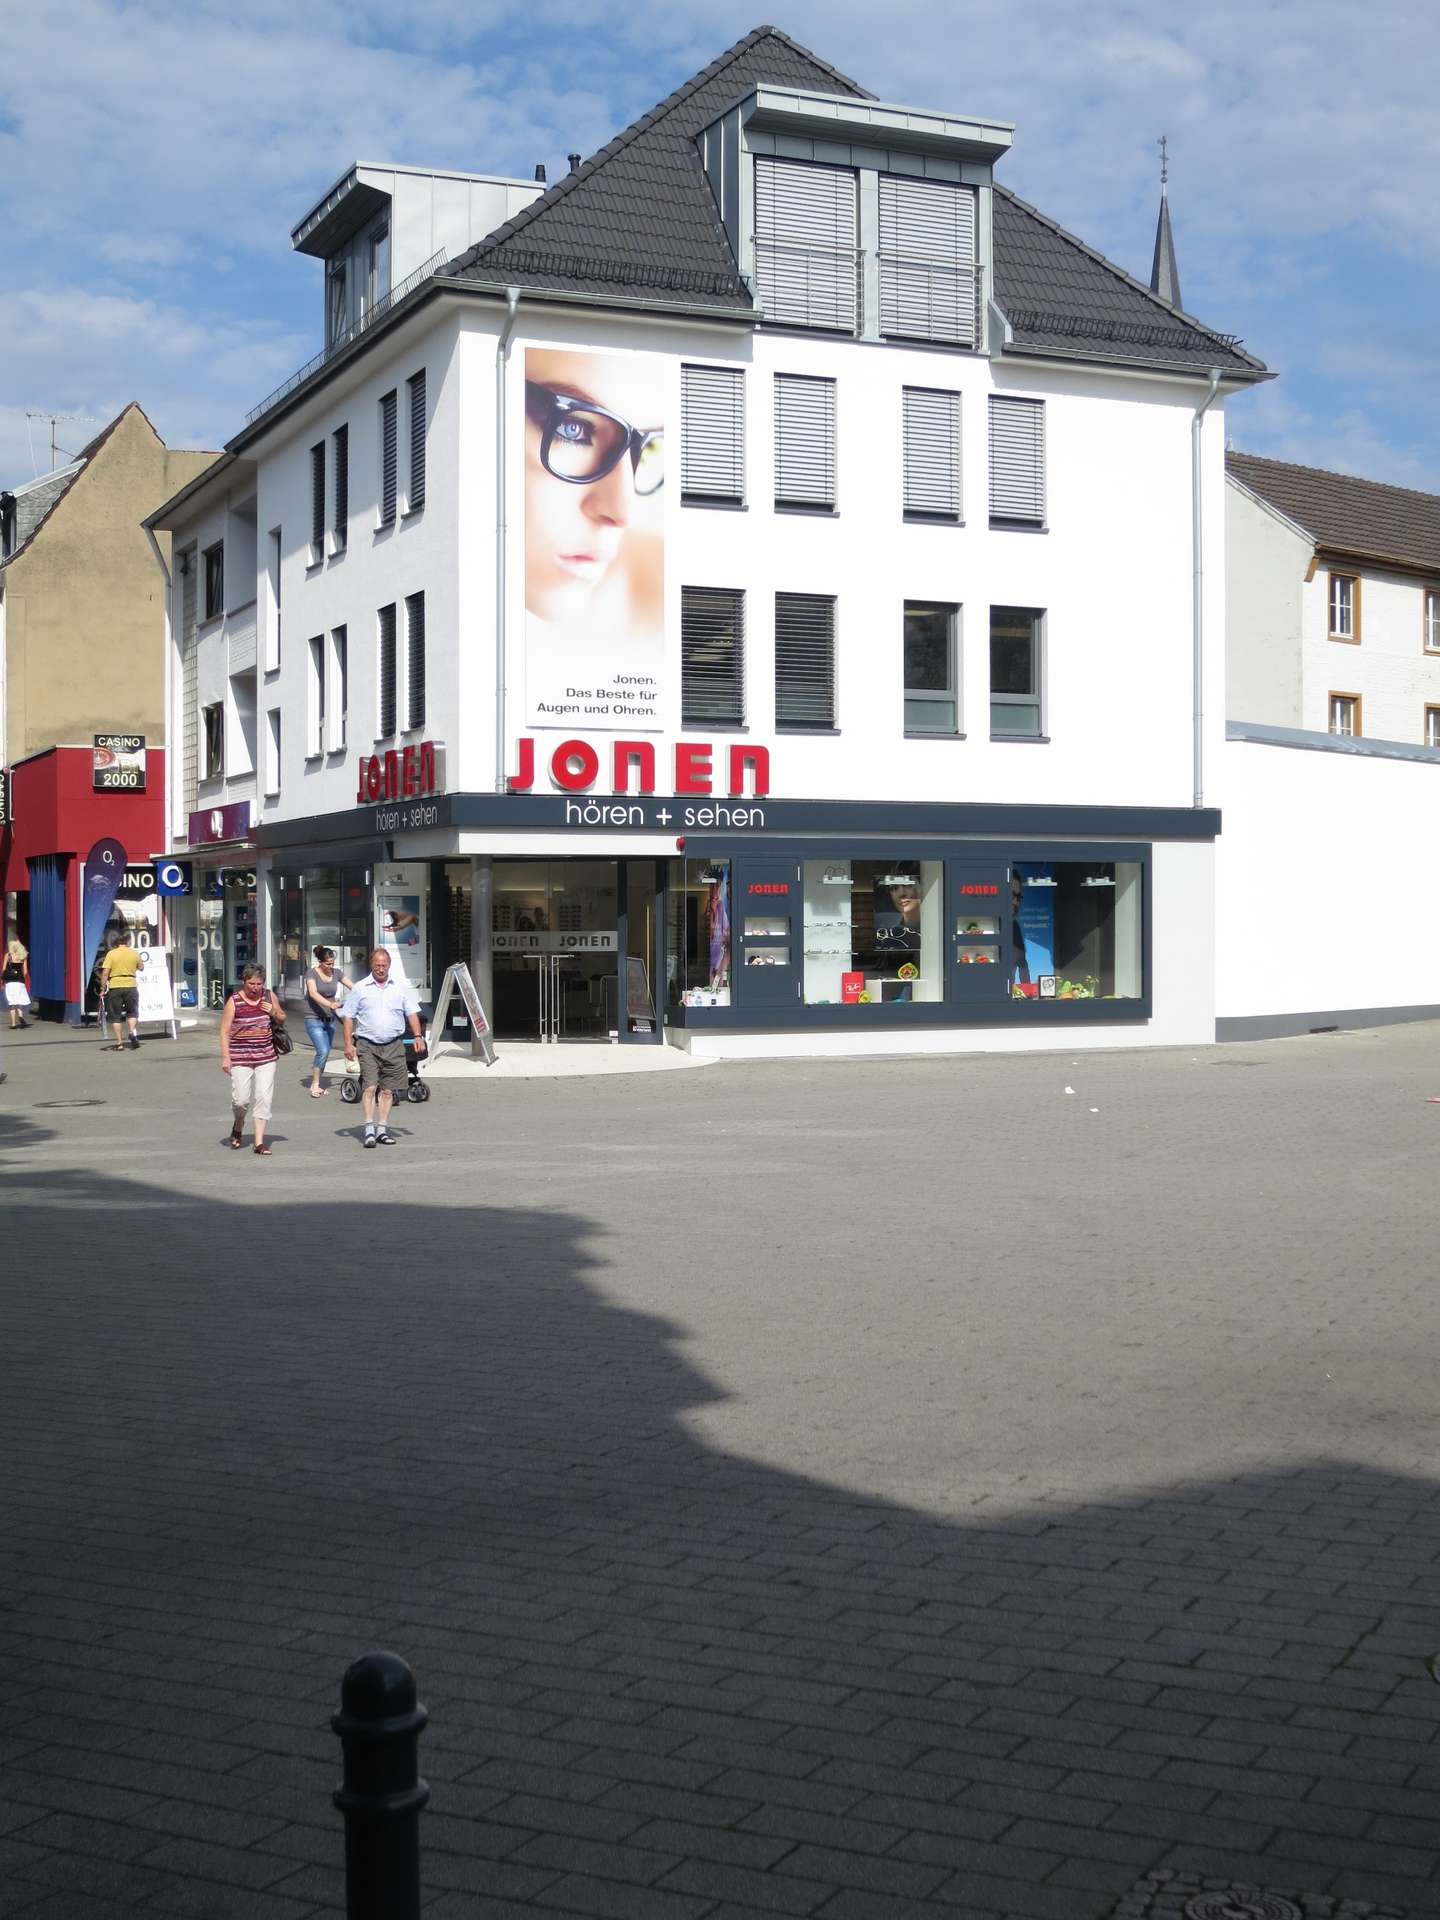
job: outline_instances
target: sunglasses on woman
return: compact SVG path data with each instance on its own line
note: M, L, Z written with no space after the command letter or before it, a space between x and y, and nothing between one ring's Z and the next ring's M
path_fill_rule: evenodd
M642 497L654 494L663 484L663 429L641 430L596 404L526 380L526 412L541 430L540 460L547 473L569 484L589 485L605 478L629 455L635 492Z

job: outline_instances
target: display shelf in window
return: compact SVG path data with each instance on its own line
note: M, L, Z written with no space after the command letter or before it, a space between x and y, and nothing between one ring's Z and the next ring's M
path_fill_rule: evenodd
M971 915L962 910L958 915L955 930L957 937L998 938L1000 930L998 917L991 915Z
M744 926L744 935L747 939L771 937L776 938L789 938L789 917L745 917Z

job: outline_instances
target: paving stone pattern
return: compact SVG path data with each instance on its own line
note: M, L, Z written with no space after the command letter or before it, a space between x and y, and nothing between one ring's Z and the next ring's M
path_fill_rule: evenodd
M1303 1915L1440 1916L1440 1692L1424 1664L1440 1646L1434 1281L1440 1032L1431 1026L1185 1054L730 1067L638 1080L441 1084L390 1153L362 1153L348 1111L281 1081L273 1161L225 1151L225 1089L206 1035L120 1057L45 1029L4 1045L0 1137L5 1219L0 1275L0 1916L84 1920L141 1912L193 1920L304 1920L342 1907L337 1744L328 1726L345 1664L375 1646L407 1656L433 1718L421 1754L434 1799L421 1824L428 1916L698 1920L795 1915L831 1920L1094 1920L1175 1912L1180 1888L1303 1888Z

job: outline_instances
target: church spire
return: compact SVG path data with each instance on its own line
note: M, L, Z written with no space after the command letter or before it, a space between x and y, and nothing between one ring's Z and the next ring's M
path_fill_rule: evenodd
M1161 153L1161 196L1150 285L1153 292L1168 305L1179 310L1182 306L1174 242L1168 203L1168 136L1161 136L1157 143Z

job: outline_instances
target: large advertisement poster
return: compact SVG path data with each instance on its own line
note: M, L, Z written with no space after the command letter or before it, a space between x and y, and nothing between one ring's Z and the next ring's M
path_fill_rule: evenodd
M658 356L598 354L531 346L525 352L525 713L529 726L633 732L660 731L664 649L664 363Z
M425 863L404 863L375 869L376 944L390 951L392 969L423 995L429 992L429 969L427 913L429 875Z

